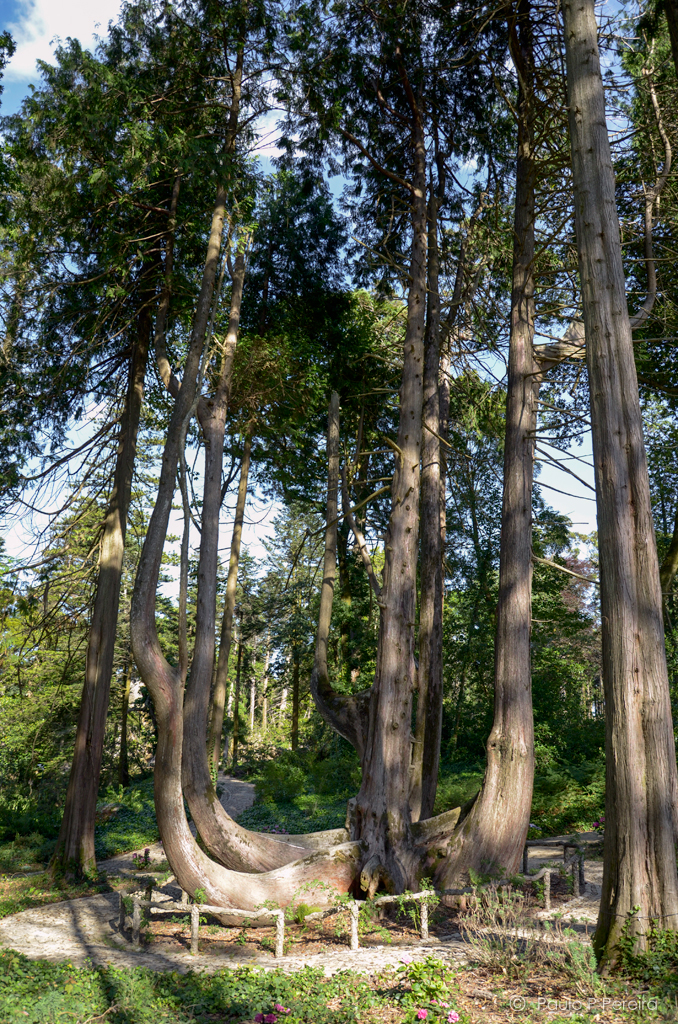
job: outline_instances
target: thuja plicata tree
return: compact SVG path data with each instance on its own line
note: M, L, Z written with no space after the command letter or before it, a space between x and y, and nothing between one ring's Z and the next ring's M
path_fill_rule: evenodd
M602 964L615 963L620 937L630 930L641 948L651 922L675 929L678 785L664 629L672 652L677 556L675 495L666 487L677 383L664 344L676 322L671 293L676 216L671 171L676 41L674 3L641 11L608 83L607 104L632 127L628 137L611 149L593 3L554 7L529 0L504 5L487 17L471 5L240 0L187 0L173 7L147 1L128 5L92 54L70 40L42 70L43 82L4 125L2 235L2 379L11 421L3 425L2 508L8 515L50 512L48 539L30 566L7 560L1 683L10 699L29 673L46 694L57 673L84 680L53 871L85 876L95 869L94 832L103 763L128 780L127 721L131 673L136 671L153 708L155 808L166 856L183 889L231 912L291 903L305 886L320 905L349 890L359 897L417 889L425 877L444 890L487 872L506 877L517 871L530 822L535 767L554 728L554 700L586 757L606 737L605 878L595 945ZM273 697L277 732L297 752L308 735L337 734L352 748L362 777L343 828L283 838L249 831L225 813L215 789L230 727L234 762L270 730ZM568 519L548 505L535 469L546 461L590 490L599 517L594 558L581 555ZM481 788L461 807L440 806L441 765L470 750L482 764ZM265 560L253 559L242 545L254 501L278 504ZM176 597L159 594L173 508L184 518ZM591 430L595 487L579 476L574 446ZM53 660L28 658L29 643L64 623ZM122 709L109 709L112 675L122 671ZM269 131L276 136L272 165L257 156ZM188 828L185 801L202 841Z

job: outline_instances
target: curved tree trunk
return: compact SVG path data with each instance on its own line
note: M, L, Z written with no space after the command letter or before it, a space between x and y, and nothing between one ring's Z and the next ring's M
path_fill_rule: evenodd
M159 829L168 860L182 888L193 895L200 889L211 904L248 910L258 908L268 899L284 906L294 898L300 886L318 880L342 891L349 887L355 875L355 866L359 851L355 844L342 845L323 855L315 854L300 862L257 876L228 870L210 860L191 835L185 815L181 784L183 733L183 689L180 671L168 663L162 652L157 634L155 611L159 572L175 487L184 424L193 407L219 257L226 193L220 186L213 216L203 277L181 386L168 375L168 384L176 396L167 433L156 502L140 557L131 608L131 633L133 653L142 678L154 703L158 728L155 774L155 804ZM193 670L212 666L205 652L211 647L213 659L214 607L211 618L212 635L210 645L204 625L196 644ZM198 747L208 776L205 737L206 703ZM205 522L212 525L214 517L209 494ZM206 471L207 483L213 481L214 461ZM211 557L212 539L208 537L205 558ZM313 894L316 902L326 902L326 894ZM206 601L203 583L203 606Z
M243 454L231 545L229 567L216 672L216 677L212 702L212 713L207 746L212 777L216 779L221 753L224 713L227 691L228 666L232 639L233 617L235 608L238 570L245 508L247 495L252 439L250 431L245 434Z
M347 838L343 829L281 841L270 835L252 832L237 825L226 812L217 797L207 759L206 736L208 704L214 654L214 635L216 611L216 581L224 434L230 389L232 364L236 346L245 273L244 256L236 258L229 327L224 347L220 381L215 397L198 402L198 413L205 437L205 459L194 654L184 702L183 787L192 818L207 849L223 865L234 870L249 872L269 871L296 860L306 852ZM236 764L238 737L234 727L233 759ZM238 716L239 688L237 684L234 712L234 723ZM298 677L298 661L294 667Z
M602 894L594 947L604 962L615 960L617 944L625 928L638 937L640 947L650 926L674 930L678 922L678 881L674 848L676 764L663 633L662 600L630 324L627 308L613 168L609 143L593 0L565 0L563 10L566 50L569 122L575 196L575 217L586 336L599 533L603 670L606 710L606 825Z
M443 887L466 878L469 868L513 873L517 869L528 829L534 770L530 651L532 555L531 536L534 432L536 423L537 391L533 353L534 321L534 236L535 180L533 148L532 41L528 0L522 0L518 12L518 37L514 33L513 56L519 72L518 129L512 295L507 396L499 592L496 623L494 723L487 745L487 765L483 786L473 806L450 845L447 858L437 866L436 882Z
M113 485L104 524L100 550L98 578L88 642L84 682L73 757L62 823L50 871L76 877L93 874L96 870L94 839L96 808L114 655L127 519L130 501L151 326L148 310L138 315L137 332L130 360L127 392L122 416Z

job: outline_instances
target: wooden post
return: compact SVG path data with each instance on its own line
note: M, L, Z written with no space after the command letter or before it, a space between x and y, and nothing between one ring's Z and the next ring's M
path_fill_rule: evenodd
M181 903L183 904L187 904L189 899L188 894L186 891L182 890L181 895Z
M284 954L284 911L281 910L276 912L276 926L275 949L275 957L280 959Z
M585 891L585 854L581 853L579 857L579 884L580 894L584 895Z
M139 899L134 896L133 903L133 913L132 934L133 946L138 947L140 943L140 921L141 917Z
M191 955L198 955L199 916L199 905L193 904L191 908Z
M358 928L359 906L358 901L353 901L349 904L350 920L350 946L351 950L357 950L359 947Z
M523 850L522 867L522 871L523 875L527 875L528 871L528 847L526 843Z
M551 884L550 871L547 870L544 875L544 902L545 910L550 911L551 909Z
M125 914L124 897L122 891L119 895L119 931L122 936L124 933L126 916Z
M429 923L428 904L425 899L421 900L420 916L421 926L420 924L421 938L423 942L429 939Z
M573 893L573 898L578 898L580 894L579 883L579 868L578 859L576 856L572 863L572 871Z

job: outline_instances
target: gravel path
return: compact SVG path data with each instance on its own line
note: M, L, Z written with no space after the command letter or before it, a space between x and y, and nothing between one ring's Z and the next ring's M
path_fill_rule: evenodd
M251 955L239 951L231 955L192 955L187 952L157 952L142 949L136 950L119 931L119 898L117 894L105 894L66 902L23 912L0 921L0 943L33 958L57 962L69 961L75 966L83 966L87 960L96 965L111 965L117 967L144 967L159 971L215 970L226 967L250 966L294 972L305 966L322 967L328 975L347 969L372 974L386 966L398 964L405 953L415 959L422 959L432 953L448 962L463 958L463 944L456 938L444 942L432 941L406 947L370 947L358 950L301 956L287 956L277 960L271 954Z

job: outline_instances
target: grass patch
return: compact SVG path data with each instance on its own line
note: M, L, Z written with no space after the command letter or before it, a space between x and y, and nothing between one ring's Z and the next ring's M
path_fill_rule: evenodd
M636 991L623 979L615 979L591 993L586 965L556 974L545 963L532 971L530 978L510 979L496 968L467 966L454 969L432 956L417 962L403 962L370 978L345 970L327 979L320 969L307 967L289 974L279 970L264 971L255 967L222 968L215 971L157 972L142 968L84 967L31 960L11 950L0 950L0 1020L5 1024L57 1024L65 1021L119 1024L303 1024L420 1024L443 1024L451 1020L463 1024L504 1024L509 1020L527 1020L540 1024L611 1024L673 1018L672 1004ZM633 1006L643 1000L641 1014Z
M79 883L70 883L63 880L53 881L47 872L27 877L14 877L0 876L0 919L32 908L112 891L112 887L103 877Z

